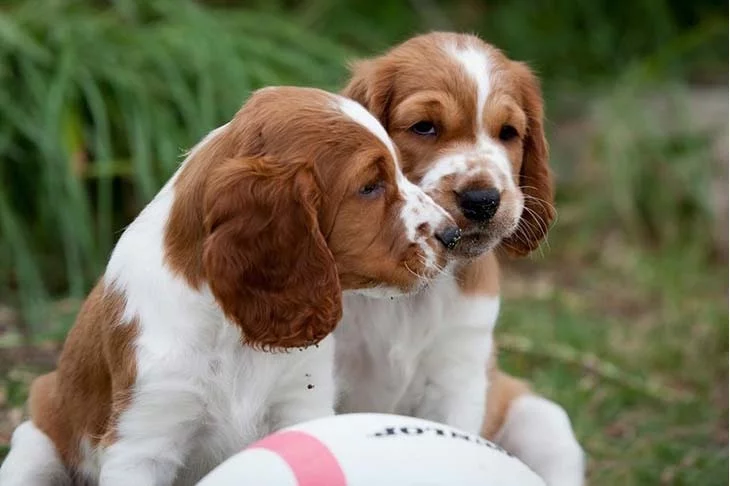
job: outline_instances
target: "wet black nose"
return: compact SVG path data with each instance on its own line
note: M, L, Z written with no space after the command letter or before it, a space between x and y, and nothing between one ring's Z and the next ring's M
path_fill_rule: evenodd
M470 190L462 192L458 194L458 199L460 207L464 216L470 220L478 222L488 222L495 215L500 203L500 192L495 188L480 190Z
M461 238L461 231L458 227L454 226L449 226L443 230L435 233L435 237L448 249L453 249L457 243Z

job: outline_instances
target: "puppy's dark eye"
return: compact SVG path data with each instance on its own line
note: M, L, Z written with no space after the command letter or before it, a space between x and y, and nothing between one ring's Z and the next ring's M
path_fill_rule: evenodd
M515 128L511 125L506 124L501 127L499 134L499 139L506 142L516 138L520 135Z
M423 136L436 136L437 134L436 126L432 122L426 121L420 121L410 127L410 131L418 135Z
M383 193L385 186L383 181L374 181L361 187L358 192L362 196L369 198L374 198L378 196Z

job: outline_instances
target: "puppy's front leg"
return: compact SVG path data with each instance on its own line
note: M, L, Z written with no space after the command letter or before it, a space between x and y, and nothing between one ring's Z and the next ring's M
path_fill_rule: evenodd
M176 369L166 369L160 361L155 370L150 367L138 378L131 397L121 396L114 401L114 406L122 410L118 415L117 426L102 439L103 448L100 479L100 486L168 486L173 484L191 449L194 438L203 422L202 417L204 413L203 390L191 377L190 370ZM186 362L172 359L164 363Z
M486 361L491 344L491 335L480 328L449 329L448 334L437 339L438 346L429 352L421 364L426 381L423 397L414 412L415 416L443 423L477 435L481 429L484 415L487 388Z
M556 403L533 393L526 383L500 371L496 371L493 375L487 397L487 408L483 436L496 442L528 465L551 486L580 486L584 485L585 467L584 453L574 434L569 417L563 408Z

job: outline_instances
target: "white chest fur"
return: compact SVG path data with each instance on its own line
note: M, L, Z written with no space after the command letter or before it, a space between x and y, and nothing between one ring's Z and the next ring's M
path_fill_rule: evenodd
M453 277L448 275L417 295L393 299L377 299L349 293L344 296L344 317L336 332L336 365L338 386L340 391L338 410L343 412L366 411L414 415L448 422L451 412L442 407L436 412L424 401L444 401L448 386L443 382L451 380L454 387L469 387L471 380L468 375L485 375L485 367L491 347L492 330L499 310L499 299L495 296L467 296L462 293ZM475 385L479 388L487 386L485 377L483 383ZM471 390L478 395L481 390Z
M212 349L208 361L208 369L200 380L204 411L201 428L181 476L189 476L195 480L231 455L241 450L247 445L279 428L297 422L297 413L307 418L307 413L317 416L330 406L333 395L330 363L334 348L333 338L327 338L316 348L301 350L293 350L287 353L265 353L242 347L233 336L227 336L225 331ZM311 395L311 401L305 398L300 401L303 409L291 416L287 407L294 397ZM318 405L312 410L306 410L308 400ZM176 484L189 484L186 480Z

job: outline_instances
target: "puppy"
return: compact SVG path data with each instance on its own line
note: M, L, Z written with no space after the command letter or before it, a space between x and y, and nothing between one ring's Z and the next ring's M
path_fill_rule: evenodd
M460 233L448 214L402 175L395 147L378 121L356 102L315 89L281 87L258 90L229 123L213 131L193 149L178 171L121 236L102 278L88 297L67 340L56 371L35 380L30 395L31 419L14 432L11 451L0 471L1 486L57 485L74 481L107 486L193 484L209 470L251 442L279 428L333 413L334 392L332 331L341 318L341 292L355 289L385 296L417 291L438 273Z
M433 33L412 38L379 57L354 64L352 78L342 93L363 104L380 120L400 150L405 174L451 214L464 233L455 250L461 260L445 269L442 279L416 295L387 302L349 295L344 300L344 320L336 332L338 378L345 392L339 407L340 411L370 411L402 413L439 421L497 440L539 473L551 485L571 486L583 483L583 453L574 436L568 417L560 406L529 392L528 386L494 368L492 333L499 310L499 272L495 251L502 250L513 255L525 255L538 247L553 219L553 184L548 162L548 149L543 130L543 103L538 81L525 64L515 62L475 36L446 33Z

